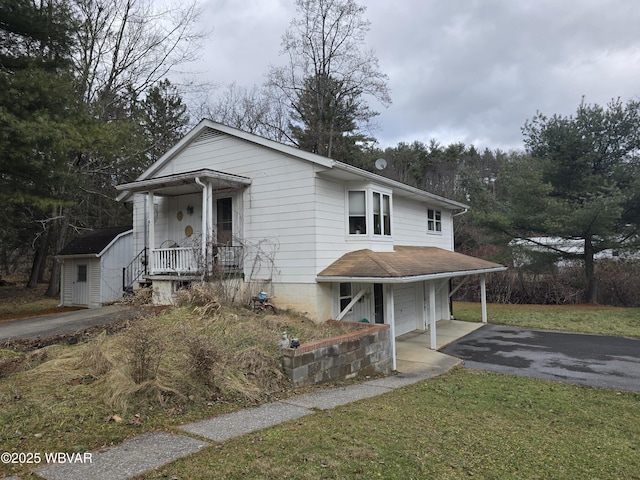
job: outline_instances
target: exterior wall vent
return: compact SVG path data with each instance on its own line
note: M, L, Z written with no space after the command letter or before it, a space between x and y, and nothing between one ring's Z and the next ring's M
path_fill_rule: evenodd
M198 144L207 143L211 142L216 141L225 137L225 134L216 130L208 129L205 131L193 141L193 144Z

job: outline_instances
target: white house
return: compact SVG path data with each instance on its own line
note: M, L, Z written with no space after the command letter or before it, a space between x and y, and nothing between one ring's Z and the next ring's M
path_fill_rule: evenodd
M133 250L133 231L130 225L125 227L109 227L93 231L73 240L60 251L56 257L62 263L61 276L61 305L66 306L82 306L93 308L116 301L123 296L123 266L130 263Z
M450 278L480 274L483 288L485 274L506 269L500 265L453 252L453 217L466 211L465 205L348 165L207 120L202 121L134 182L118 186L120 201L133 202L134 248L140 263L145 264L144 279L153 282L155 302L168 302L177 285L221 272L236 272L254 293L264 289L274 296L278 306L303 312L320 321L330 318L390 324L395 336L450 318ZM435 328L431 328L433 349L435 346Z

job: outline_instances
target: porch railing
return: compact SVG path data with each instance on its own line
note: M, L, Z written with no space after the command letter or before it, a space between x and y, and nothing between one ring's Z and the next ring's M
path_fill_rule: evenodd
M140 280L148 273L147 266L147 250L145 247L130 263L130 264L123 268L123 291L126 293L132 293L133 291L135 282Z
M173 248L159 248L153 250L153 274L167 274L171 273L182 274L199 274L203 272L202 257L199 249L191 247L177 247ZM213 264L210 269L214 275L236 272L242 269L243 250L243 246L218 246L213 246Z
M181 274L192 273L197 273L199 270L196 255L196 251L191 247L178 247L174 248L159 248L153 250L153 274L172 273L177 273Z

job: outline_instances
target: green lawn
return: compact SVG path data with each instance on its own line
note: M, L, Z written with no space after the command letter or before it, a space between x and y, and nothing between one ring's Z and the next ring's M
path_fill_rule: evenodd
M488 323L518 327L586 333L636 337L640 337L640 308L625 308L589 305L570 305L566 306L544 305L524 305L491 304L487 305ZM475 322L481 321L481 307L479 303L453 302L453 312L456 319Z
M371 479L485 478L502 479L631 479L640 477L640 423L638 417L640 394L584 387L457 368L446 374L384 395L309 416L214 446L140 478L199 479L214 478L237 479Z

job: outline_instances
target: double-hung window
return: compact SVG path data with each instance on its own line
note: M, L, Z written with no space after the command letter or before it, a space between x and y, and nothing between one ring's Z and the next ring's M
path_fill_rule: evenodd
M391 195L365 187L365 189L359 190L350 190L348 193L348 230L350 235L366 235L371 232L376 236L391 236Z
M374 234L379 235L391 235L391 231L390 196L388 195L377 192L373 192L373 212Z
M442 222L441 211L432 209L427 209L427 228L428 232L437 233L442 232Z
M367 234L366 209L367 211L366 191L362 190L358 190L356 191L349 191L349 234L362 235Z

